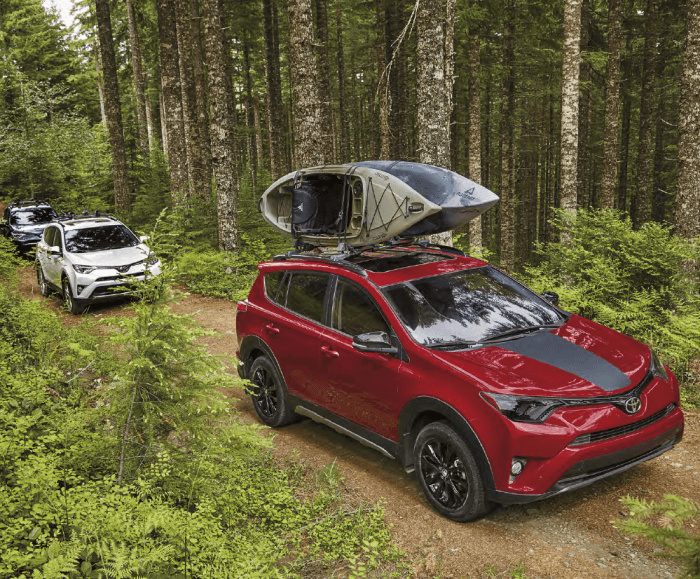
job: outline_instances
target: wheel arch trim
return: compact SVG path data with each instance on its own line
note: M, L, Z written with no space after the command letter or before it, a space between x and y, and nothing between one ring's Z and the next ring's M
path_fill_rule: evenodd
M495 485L492 468L486 452L479 438L470 424L454 407L439 399L427 396L420 396L409 401L403 408L399 417L399 426L398 439L400 451L400 460L407 471L411 471L413 467L413 447L415 440L415 436L413 432L413 427L416 421L424 413L434 413L442 415L454 426L465 441L472 452L475 460L481 472L485 489L488 495L490 491L495 490Z
M288 391L285 377L277 360L269 345L261 338L255 335L247 335L242 341L239 349L243 370L245 375L240 377L245 379L249 379L251 367L253 362L250 355L254 350L259 349L263 351L269 357L278 373L283 383L284 388Z

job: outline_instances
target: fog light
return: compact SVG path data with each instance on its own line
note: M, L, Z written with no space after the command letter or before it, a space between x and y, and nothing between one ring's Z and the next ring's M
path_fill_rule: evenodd
M77 294L80 295L85 288L86 286L81 285L77 285Z
M514 477L518 476L522 471L524 467L524 462L520 460L516 459L514 459L512 463L511 471L511 475Z

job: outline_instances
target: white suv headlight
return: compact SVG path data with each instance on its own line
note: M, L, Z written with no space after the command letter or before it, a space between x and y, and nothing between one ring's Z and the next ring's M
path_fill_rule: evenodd
M73 264L73 266L74 270L81 274L88 274L97 269L96 267L92 266L81 265Z

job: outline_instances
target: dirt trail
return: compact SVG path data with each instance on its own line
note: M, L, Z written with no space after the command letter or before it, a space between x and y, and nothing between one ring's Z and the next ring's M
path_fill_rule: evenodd
M437 515L424 498L415 479L394 462L348 438L308 420L275 431L276 451L280 456L292 456L318 468L335 460L350 491L368 501L383 500L394 539L414 560L415 577L465 578L487 577L486 568L492 564L501 578L521 560L525 563L528 578L628 578L653 579L677 576L679 567L654 555L655 546L647 541L625 537L612 526L611 521L625 516L619 498L629 495L660 500L665 492L700 501L700 454L698 450L700 413L689 411L686 415L685 440L672 452L598 484L548 500L526 506L499 508L480 521L467 524L453 523ZM218 336L202 339L212 353L234 356L237 346L235 331L236 304L230 301L187 293L172 310L178 313L195 313L199 323L218 332ZM26 296L41 300L33 268L28 265L21 272L21 292ZM87 316L96 317L125 315L128 310L122 304L94 308ZM236 390L235 403L245 420L256 420L251 402ZM77 318L62 310L60 298L56 296L44 300L69 326L77 323Z

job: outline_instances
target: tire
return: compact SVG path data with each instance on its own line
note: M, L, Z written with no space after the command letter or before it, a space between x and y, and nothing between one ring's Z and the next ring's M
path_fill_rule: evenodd
M263 423L271 427L280 427L295 421L297 416L289 405L287 399L287 392L282 379L273 363L266 355L262 355L255 359L252 365L250 375L253 386L251 393L251 398L257 414Z
M419 432L414 445L414 457L415 471L423 491L431 504L439 513L447 518L460 522L472 520L487 513L490 509L485 497L482 478L474 457L462 437L450 426L443 422L435 422L427 425Z
M36 268L37 278L37 282L39 286L39 291L43 297L48 297L51 295L52 291L43 273L42 265L37 261Z
M80 314L84 311L85 307L82 303L83 300L74 299L73 295L68 278L64 277L62 282L63 294L64 301L67 308L72 314L76 315Z

